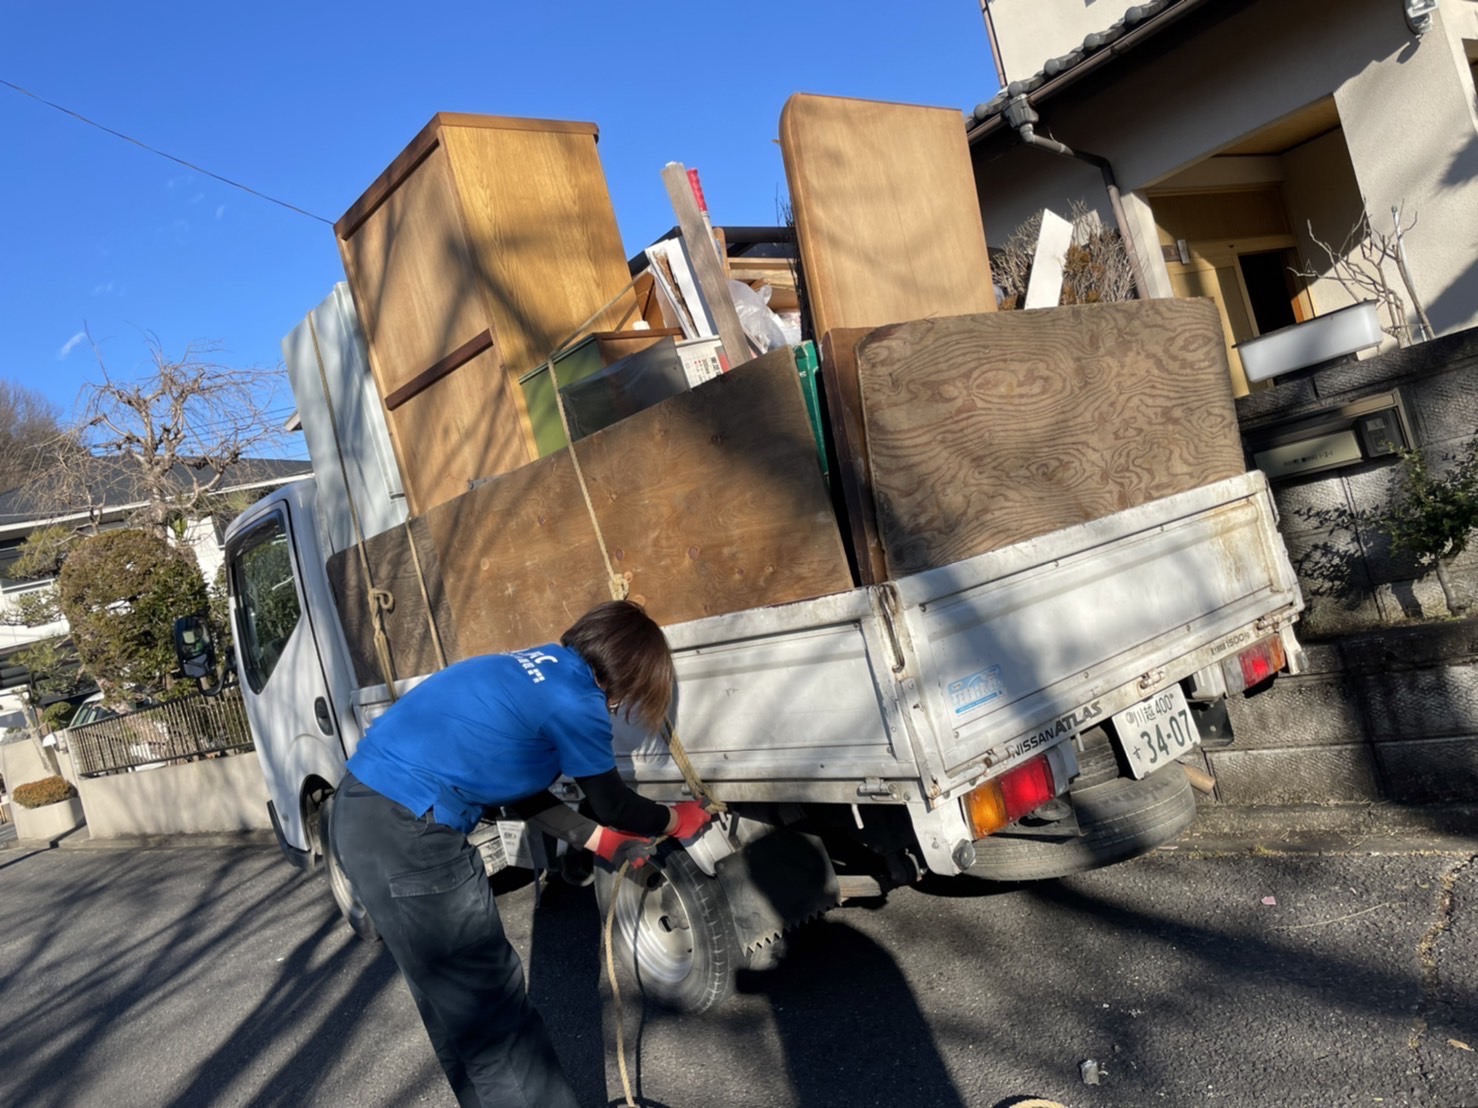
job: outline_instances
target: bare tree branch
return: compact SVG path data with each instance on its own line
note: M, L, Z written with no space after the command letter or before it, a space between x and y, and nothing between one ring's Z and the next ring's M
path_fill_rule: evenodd
M208 501L222 485L232 468L251 456L262 456L281 447L282 431L269 414L272 400L286 381L279 370L230 367L213 360L218 347L192 343L179 358L168 357L156 339L150 339L151 369L135 381L113 376L98 353L99 380L84 387L73 440L86 450L57 460L48 495L58 513L84 513L95 525L108 511L143 502L129 522L166 537L174 520L208 514Z

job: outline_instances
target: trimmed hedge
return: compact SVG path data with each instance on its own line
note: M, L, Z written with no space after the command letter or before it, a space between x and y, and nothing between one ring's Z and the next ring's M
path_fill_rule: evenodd
M59 774L36 781L22 784L14 789L11 795L13 801L25 808L34 809L65 801L78 795L73 785Z

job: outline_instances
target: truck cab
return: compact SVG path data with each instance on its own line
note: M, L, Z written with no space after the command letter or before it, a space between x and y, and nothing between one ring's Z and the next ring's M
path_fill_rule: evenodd
M264 772L272 823L283 851L299 868L310 868L323 859L322 806L342 776L361 731L351 705L352 676L322 557L314 481L293 482L256 503L233 522L226 535L225 554L236 665L246 711Z

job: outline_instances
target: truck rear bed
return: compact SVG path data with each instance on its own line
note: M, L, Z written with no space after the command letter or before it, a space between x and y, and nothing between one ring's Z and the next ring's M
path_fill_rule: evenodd
M1207 665L1289 625L1302 604L1264 477L1254 471L898 581L805 601L669 626L679 678L678 731L699 775L727 802L942 802ZM659 739L618 733L618 755L624 772L654 795L677 794L683 779Z

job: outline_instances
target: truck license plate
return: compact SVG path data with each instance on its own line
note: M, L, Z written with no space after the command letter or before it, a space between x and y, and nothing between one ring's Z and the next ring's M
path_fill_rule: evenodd
M1197 746L1201 739L1179 685L1174 685L1111 717L1134 778L1141 779Z

